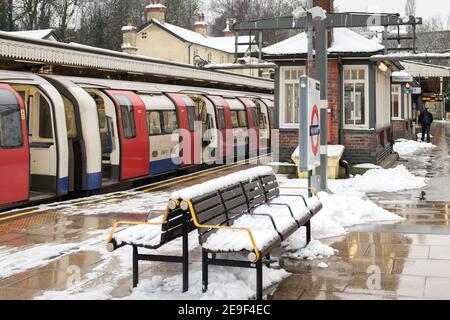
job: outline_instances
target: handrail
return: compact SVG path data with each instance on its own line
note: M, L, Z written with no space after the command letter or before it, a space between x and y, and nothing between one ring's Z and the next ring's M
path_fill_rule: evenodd
M260 258L260 252L257 246L252 233L250 229L249 228L239 227L225 226L221 226L203 225L199 223L196 213L191 200L189 199L182 200L187 204L190 211L195 226L198 228L218 229L235 230L243 231L247 232L250 238L251 243L253 247L255 255L255 259L250 259L250 255L248 259L252 261L250 262L257 262Z

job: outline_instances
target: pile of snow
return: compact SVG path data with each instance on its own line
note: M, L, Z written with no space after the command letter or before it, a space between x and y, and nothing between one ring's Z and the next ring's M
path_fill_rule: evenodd
M320 259L332 256L339 252L339 251L329 246L324 244L318 240L312 240L308 245L308 246L299 250L293 254L290 254L289 257L293 257L303 259L311 260ZM287 249L292 248L292 245L287 244Z
M259 166L247 170L241 171L227 175L226 176L211 180L204 183L200 184L174 192L171 196L172 199L191 199L201 195L208 194L235 184L241 182L249 181L257 177L266 175L270 175L274 174L273 169L269 166Z
M426 186L426 178L414 176L405 166L401 165L394 168L369 170L364 175L360 175L348 180L349 186L356 191L368 193L371 192L394 192L406 190L422 188Z
M400 156L404 156L411 155L418 152L423 151L430 150L434 148L436 148L436 146L430 143L420 142L411 140L401 139L400 139L395 142L394 147L394 151L398 153Z

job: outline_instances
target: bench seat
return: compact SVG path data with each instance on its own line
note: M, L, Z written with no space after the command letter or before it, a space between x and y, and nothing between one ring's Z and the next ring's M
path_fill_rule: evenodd
M288 204L292 209L295 215L298 210L302 211L306 209L314 215L318 213L322 209L322 205L318 198L305 198L306 203L309 208L305 208L305 204L304 200L300 197L293 195L281 195L271 200L271 203Z
M253 247L249 237L248 233L240 230L221 229L209 236L207 240L203 243L202 247L211 252L239 252L244 251L249 252L253 251ZM265 216L244 215L234 221L233 227L243 227L251 230L253 237L258 248L262 251L273 243L280 241L279 233L275 230L270 219Z
M123 244L130 245L135 245L141 247L155 248L161 246L162 234L161 226L155 225L137 225L126 229L115 234L113 238L119 247Z

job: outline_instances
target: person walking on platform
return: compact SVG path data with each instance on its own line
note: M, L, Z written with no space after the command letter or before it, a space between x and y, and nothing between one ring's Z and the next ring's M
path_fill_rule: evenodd
M421 125L422 129L422 142L426 141L425 140L425 135L427 135L427 142L431 142L430 134L431 126L434 120L433 116L428 110L428 108L424 108L424 110L420 113L419 120L419 124Z

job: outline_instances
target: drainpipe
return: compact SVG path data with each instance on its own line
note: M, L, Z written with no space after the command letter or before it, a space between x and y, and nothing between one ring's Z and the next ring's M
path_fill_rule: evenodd
M338 124L339 130L339 143L340 145L344 145L344 127L343 123L344 119L344 100L345 98L343 93L344 91L344 82L343 67L343 63L342 56L338 56L339 79L339 91L340 89L339 97L340 95L339 104L339 126Z
M189 43L191 44L188 46L188 64L191 64L191 48L193 45L193 43Z

